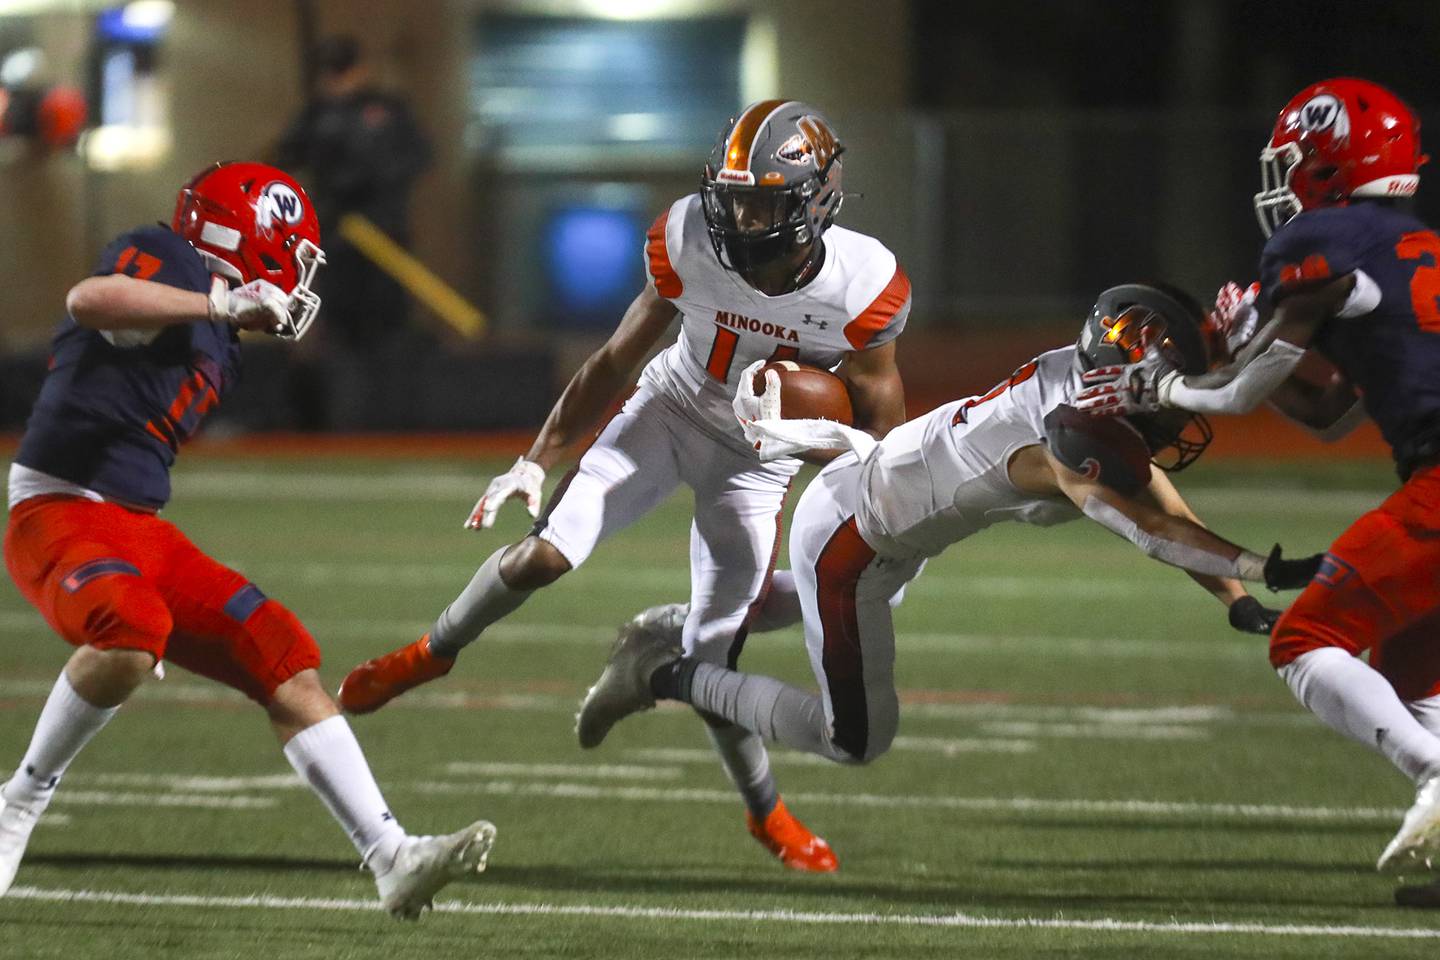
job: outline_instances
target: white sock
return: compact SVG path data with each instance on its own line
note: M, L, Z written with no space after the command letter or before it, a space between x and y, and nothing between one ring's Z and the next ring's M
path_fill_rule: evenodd
M500 562L508 547L496 551L484 562L458 597L445 609L429 631L429 649L433 655L452 658L458 655L459 651L476 639L485 628L507 615L525 602L533 591L520 591L510 588L499 574Z
M1440 738L1425 729L1401 700L1388 680L1361 660L1338 648L1326 647L1305 653L1278 671L1300 702L1332 728L1380 752L1415 782L1440 772Z
M390 865L405 833L389 810L358 743L345 719L337 715L310 726L294 736L284 747L286 758L345 830L365 863L374 873L383 873Z
M83 748L110 720L120 707L100 708L92 705L77 694L63 670L51 691L39 717L29 746L19 766L4 789L5 798L9 801L43 810L49 803L62 775Z

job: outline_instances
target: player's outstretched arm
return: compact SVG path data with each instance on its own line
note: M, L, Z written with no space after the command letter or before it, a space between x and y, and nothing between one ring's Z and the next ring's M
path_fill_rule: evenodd
M513 497L522 497L531 515L538 517L544 474L559 461L574 442L591 428L624 388L633 382L634 371L676 316L677 307L660 297L652 284L648 284L627 309L617 329L600 349L585 360L557 401L527 453L505 473L492 480L464 523L466 529L478 530L491 527L502 504Z
M1223 603L1227 609L1230 625L1239 631L1268 635L1282 612L1266 607L1250 595L1239 580L1231 577L1219 577L1187 570L1187 574L1199 585ZM1189 506L1164 472L1152 466L1150 484L1139 494L1142 501L1172 517L1181 518L1201 527L1206 526Z
M1169 374L1156 386L1160 405L1208 413L1247 413L1269 397L1293 374L1320 325L1338 312L1355 287L1356 277L1351 273L1320 285L1292 292L1279 303L1268 318L1262 312L1260 331L1238 354L1234 362L1212 373L1187 376Z
M170 326L205 321L228 322L240 328L274 333L288 317L289 299L278 287L264 280L257 280L232 290L226 281L216 277L209 294L119 274L89 277L72 287L66 296L66 309L77 324L90 329L105 331L156 331Z
M573 377L552 409L525 458L547 470L560 460L571 445L593 427L607 408L633 380L635 370L678 314L677 308L658 294L652 283L647 285L626 310L617 329L601 348L587 358Z
M1163 407L1183 409L1201 413L1240 414L1256 409L1296 370L1320 324L1341 312L1356 289L1356 274L1350 274L1297 290L1285 297L1272 312L1262 311L1259 332L1239 351L1232 362L1209 373L1184 375L1148 360L1131 366L1097 368L1081 376L1086 389L1076 395L1075 407L1093 416L1122 416L1153 411Z
M1058 491L1072 501L1086 516L1133 543L1150 557L1194 574L1237 580L1266 581L1267 559L1222 538L1186 517L1171 515L1134 497L1127 497L1094 479L1075 472L1058 460L1047 448L1031 447L1043 455L1048 474Z

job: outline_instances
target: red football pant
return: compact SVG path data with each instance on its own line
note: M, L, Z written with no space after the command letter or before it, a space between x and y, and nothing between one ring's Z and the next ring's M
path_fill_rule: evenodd
M1332 545L1317 575L1280 619L1271 637L1270 660L1278 669L1313 649L1334 645L1355 655L1370 650L1370 663L1389 680L1404 701L1440 695L1440 565L1440 467L1432 467L1416 474L1377 508L1359 518Z
M172 524L151 514L69 496L40 496L23 501L11 511L4 541L5 562L14 583L59 635L72 645L140 650L238 690L260 703L268 703L276 688L301 671L320 666L319 650L310 634L290 611L262 594L247 578L209 558Z

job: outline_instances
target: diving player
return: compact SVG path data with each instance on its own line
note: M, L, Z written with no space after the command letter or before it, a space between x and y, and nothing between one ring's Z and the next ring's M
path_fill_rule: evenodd
M622 628L607 668L582 703L576 725L581 747L596 747L617 720L666 698L685 701L787 745L845 763L867 763L887 751L898 729L898 701L893 681L894 637L891 612L928 558L998 522L1009 520L1047 526L1086 516L1163 562L1182 568L1227 606L1232 627L1266 634L1277 616L1244 591L1239 579L1283 583L1314 564L1280 559L1278 547L1267 559L1223 540L1200 525L1156 462L1174 471L1194 462L1210 439L1202 418L1170 410L1101 424L1069 406L1083 371L1155 349L1184 371L1204 371L1208 363L1200 310L1185 294L1153 285L1130 284L1102 292L1076 345L1043 353L984 395L954 401L889 432L879 443L828 421L778 419L754 398L749 376L742 378L735 411L764 458L845 443L854 451L831 462L807 488L796 509L789 553L811 662L820 695L683 656L664 626L663 607L647 612Z
M1149 361L1099 372L1077 405L1099 414L1171 409L1245 413L1265 399L1306 426L1338 436L1369 414L1391 447L1402 486L1376 509L1362 516L1333 542L1317 575L1281 618L1271 638L1270 660L1300 702L1337 731L1378 750L1417 785L1416 801L1378 860L1380 870L1427 866L1440 854L1440 596L1434 576L1440 565L1440 237L1408 210L1424 161L1413 110L1390 91L1370 81L1342 77L1311 84L1286 103L1261 154L1262 186L1254 205L1267 241L1261 256L1259 298L1247 323L1260 330L1231 366L1196 378ZM1293 375L1302 358L1313 350L1339 371L1319 387ZM1243 327L1247 311L1240 303L1234 317Z
M180 449L240 375L240 328L298 341L314 320L321 302L309 288L323 259L317 219L302 188L282 170L256 163L227 163L201 171L180 191L171 226L144 226L121 235L104 250L94 275L72 287L53 343L51 365L9 474L4 559L18 590L75 649L43 707L28 749L0 793L0 896L11 887L32 831L72 760L163 660L239 690L263 707L289 761L346 832L375 880L383 907L397 918L416 919L442 885L484 868L496 829L482 820L446 837L408 836L391 813L346 722L318 681L319 651L311 635L292 613L238 573L216 562L158 514L170 498L170 470Z

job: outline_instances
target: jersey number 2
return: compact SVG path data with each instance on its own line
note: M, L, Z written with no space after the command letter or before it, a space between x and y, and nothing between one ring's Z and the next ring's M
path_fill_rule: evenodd
M716 334L706 364L707 373L714 379L721 383L726 383L740 337L738 333L730 329L716 326ZM799 348L787 345L778 345L768 362L799 359Z
M1431 263L1417 265L1410 284L1412 304L1420 329L1434 333L1440 333L1440 238L1434 231L1419 231L1403 234L1394 251L1400 260L1419 260L1428 253Z

